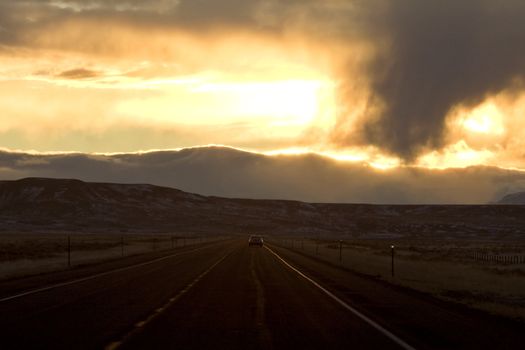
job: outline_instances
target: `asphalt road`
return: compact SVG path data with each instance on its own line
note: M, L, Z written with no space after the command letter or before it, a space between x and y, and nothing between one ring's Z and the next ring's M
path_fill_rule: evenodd
M408 291L396 289L278 247L248 247L245 240L232 240L189 249L173 251L169 256L150 261L132 261L127 265L77 277L71 276L62 281L53 280L51 288L38 289L51 284L42 279L29 289L29 294L15 288L17 283L27 287L27 282L19 281L0 291L0 349L228 349L454 349L522 348L522 331L518 325L446 304Z

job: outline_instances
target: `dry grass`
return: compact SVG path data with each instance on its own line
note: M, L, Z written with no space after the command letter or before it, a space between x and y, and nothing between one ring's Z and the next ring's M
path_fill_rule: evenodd
M212 240L212 238L176 235L135 235L131 234L125 235L118 234L112 235L90 234L13 234L0 234L0 280L66 269L68 268L68 236L70 237L71 251L71 267L95 263L107 260L128 256L192 245Z
M525 255L525 246L524 242L508 242L502 243L486 241L393 240L356 240L343 242L340 254L339 241L321 241L294 238L273 240L274 243L341 265L349 269L403 286L429 293L443 299L461 303L471 307L525 321L525 264L507 264L482 262L472 259L473 253L481 251L493 254ZM395 245L394 278L391 274L391 244Z

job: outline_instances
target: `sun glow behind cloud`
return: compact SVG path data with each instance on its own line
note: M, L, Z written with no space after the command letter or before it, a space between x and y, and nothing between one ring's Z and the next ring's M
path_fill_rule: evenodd
M318 113L320 100L319 92L324 82L313 80L283 80L270 82L215 83L205 84L196 88L192 91L199 93L212 93L231 101L228 106L223 106L224 112L236 117L261 118L268 118L272 120L271 126L289 125L304 126L313 120Z
M485 103L466 114L464 118L460 121L464 128L469 131L475 133L500 135L505 132L503 124L503 117L501 112L494 103L490 103Z
M117 102L114 112L121 117L123 121L133 121L142 125L153 124L162 127L190 126L199 127L207 125L243 125L253 130L258 130L260 136L266 133L272 138L297 138L305 128L309 127L320 114L325 105L324 94L329 94L332 88L329 81L288 79L267 81L236 81L234 76L215 76L211 78L205 78L167 82L161 85L155 84L155 92L148 97L138 96ZM214 142L227 144L229 140L217 140ZM152 86L151 82L144 82L147 88Z
M98 56L81 52L50 49L14 51L9 55L0 55L5 71L1 72L3 104L2 128L4 132L20 134L13 143L6 142L3 146L15 149L40 148L44 151L54 150L97 151L134 151L138 149L171 148L213 143L262 150L285 144L290 145L307 129L333 117L331 113L335 87L327 72L309 63L302 53L294 54L294 48L256 36L247 37L244 33L222 37L217 34L197 38L175 32L169 41L169 33L159 33L165 40L154 39L143 43L155 52L160 50L158 46L165 45L167 50L163 55L146 57L140 51L122 57ZM86 135L86 139L97 139L97 148L89 148L64 136L68 131L75 130ZM45 42L52 40L61 45L70 45L68 37L40 33ZM187 54L181 58L171 43L175 39L183 43ZM138 129L145 129L142 142L136 142ZM119 27L124 39L132 34ZM249 49L237 54L239 45ZM130 38L131 42L139 42L140 36ZM15 106L23 98L28 104Z

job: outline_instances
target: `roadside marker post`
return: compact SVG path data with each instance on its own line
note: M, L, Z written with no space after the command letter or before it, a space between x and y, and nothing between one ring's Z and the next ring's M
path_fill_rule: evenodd
M121 239L121 256L124 257L124 237L122 234Z
M393 245L391 245L391 276L394 277L394 262L395 246Z
M339 241L339 260L342 264L342 242L344 241L340 240Z
M68 268L72 267L71 266L71 238L69 234L68 236Z

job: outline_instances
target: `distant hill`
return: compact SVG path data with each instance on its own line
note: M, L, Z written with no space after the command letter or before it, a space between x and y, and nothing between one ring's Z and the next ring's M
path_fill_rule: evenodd
M288 201L231 199L201 196L174 189L144 184L132 184L89 183L77 180L66 179L27 178L15 181L0 181L0 231L19 230L60 231L69 230L85 232L165 232L170 231L195 233L204 232L210 233L265 232L269 230L293 233L303 230L325 231L322 214L311 205L305 203Z
M71 179L26 178L14 181L0 181L0 232L117 232L166 232L220 234L253 233L282 235L334 237L349 236L357 238L392 237L410 236L415 237L431 236L445 238L449 236L460 237L515 238L524 234L525 222L525 206L489 205L466 206L462 205L389 205L304 203L296 201L240 199L201 196L170 188L143 184L90 183Z
M517 193L509 194L505 196L500 200L496 203L500 204L519 205L525 205L525 192L519 192Z

